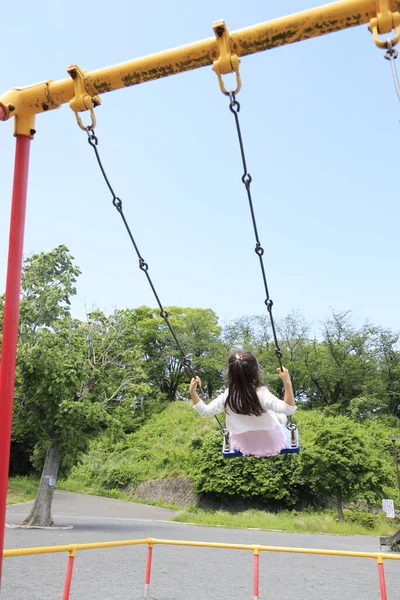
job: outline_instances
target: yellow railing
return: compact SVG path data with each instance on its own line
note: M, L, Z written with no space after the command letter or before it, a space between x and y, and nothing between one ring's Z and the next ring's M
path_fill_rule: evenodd
M75 556L78 551L140 545L148 546L145 578L144 597L148 596L149 590L152 560L152 550L155 545L162 545L211 548L244 550L251 551L254 556L254 572L253 595L254 600L259 600L259 553L264 552L321 555L357 558L367 558L377 560L381 600L387 600L387 596L383 564L385 560L400 560L400 554L396 554L331 550L307 548L300 548L222 543L147 538L143 539L68 545L26 548L4 550L3 558L11 557L68 552L68 561L63 594L63 600L69 600L70 590Z

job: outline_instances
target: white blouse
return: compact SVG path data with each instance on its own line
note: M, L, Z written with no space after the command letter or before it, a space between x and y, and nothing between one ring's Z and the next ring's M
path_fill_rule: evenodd
M243 433L247 431L262 430L271 430L281 423L274 413L289 415L293 415L298 407L289 405L275 396L264 386L257 389L257 394L263 409L267 411L259 416L249 415L245 415L229 412L229 409L225 411L225 403L229 390L227 389L207 405L202 400L193 407L200 416L205 417L212 417L222 412L226 412L226 426L230 433L237 434Z

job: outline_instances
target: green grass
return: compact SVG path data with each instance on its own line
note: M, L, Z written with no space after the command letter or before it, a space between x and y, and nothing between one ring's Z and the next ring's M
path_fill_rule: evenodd
M17 476L9 479L8 488L7 500L7 504L13 504L21 502L25 502L34 499L36 496L39 481L38 478L31 477L25 476Z
M250 510L233 514L226 511L216 511L196 509L181 511L172 521L192 523L201 525L214 526L239 529L244 528L251 528L263 530L276 530L297 533L309 533L343 535L365 535L374 536L389 535L394 532L394 526L383 522L370 529L354 523L342 523L329 513L325 512L312 512L298 513L283 511L275 514L256 510Z
M73 468L68 478L70 484L82 485L96 489L121 489L129 484L136 485L143 481L188 475L194 469L197 454L192 445L200 441L209 430L216 428L212 419L200 419L189 403L173 402L161 413L155 415L136 432L128 435L115 443L111 443L106 436L93 441L87 454L83 456L80 464Z

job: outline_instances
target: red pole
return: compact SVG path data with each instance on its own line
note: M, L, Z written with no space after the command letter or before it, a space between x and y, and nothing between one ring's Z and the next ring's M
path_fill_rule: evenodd
M150 581L151 570L152 560L152 548L153 550L152 544L148 544L148 551L147 556L146 571L145 578L144 597L148 597Z
M380 587L381 600L387 600L387 596L385 580L384 571L383 558L378 556L377 560L378 566L378 571Z
M258 600L259 596L259 552L256 548L254 551L254 600Z
M29 160L30 138L26 136L18 135L16 141L15 163L11 215L6 286L0 367L0 585L1 587L2 564L3 553L9 466L13 402L19 315L22 260L26 205Z
M75 555L76 551L74 550L70 552L69 553L67 567L66 576L65 580L63 596L63 600L69 600L71 584L72 577L74 564Z

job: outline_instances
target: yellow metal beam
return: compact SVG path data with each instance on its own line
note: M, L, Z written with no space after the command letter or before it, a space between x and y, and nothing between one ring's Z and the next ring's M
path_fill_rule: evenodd
M400 12L400 0L342 0L229 33L231 53L240 57L334 32L351 27L369 23L372 19L376 19L376 33L387 33L399 23L391 14ZM112 66L106 67L89 72L82 72L85 92L92 97L115 90L210 65L219 58L217 39L214 37ZM14 88L0 97L0 113L4 113L4 120L14 116L16 121L15 132L25 135L32 135L35 115L59 107L75 98L73 78L56 81L47 81L22 88Z

